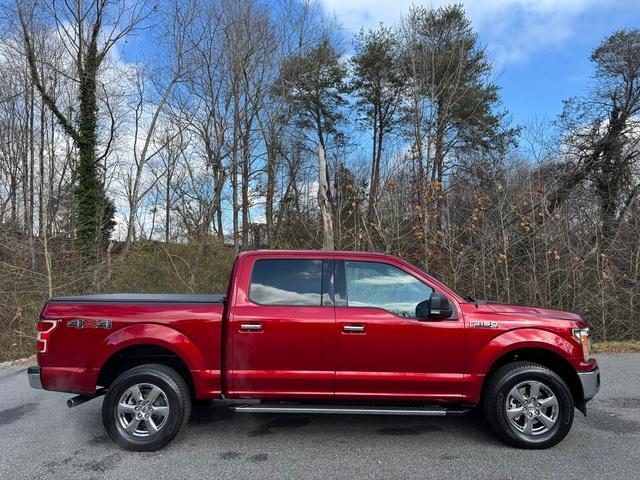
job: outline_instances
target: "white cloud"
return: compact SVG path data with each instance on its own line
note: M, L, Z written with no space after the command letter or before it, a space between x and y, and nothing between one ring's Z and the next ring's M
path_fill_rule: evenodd
M321 295L317 293L301 293L284 290L279 288L258 283L251 284L251 294L253 299L259 303L289 305L319 305L321 301Z
M506 64L524 61L536 51L559 45L571 37L577 29L576 21L580 15L590 10L596 3L601 6L606 2L594 0L469 0L463 1L467 14L472 21L474 30L480 33L482 42L486 44L491 57L499 68ZM407 13L412 4L422 3L410 0L396 0L392 2L388 0L320 0L328 12L334 12L338 18L349 31L356 32L362 27L371 27L382 21L389 26L398 23L402 15ZM436 0L422 4L434 7L455 3L455 1Z

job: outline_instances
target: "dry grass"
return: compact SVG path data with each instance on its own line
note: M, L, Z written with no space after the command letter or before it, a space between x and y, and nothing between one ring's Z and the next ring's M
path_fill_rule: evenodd
M96 281L83 281L85 273L71 243L60 241L49 246L53 249L52 280L53 296L87 293L127 292L144 293L226 293L229 272L234 258L233 250L216 242L186 244L143 241L135 242L126 253L116 252L99 264L95 275L90 275ZM31 261L28 243L18 236L8 236L3 239L0 232L0 362L11 361L31 356L35 350L35 329L40 310L49 296L43 253L39 250L34 267Z
M3 362L0 362L0 367L11 366L28 366L37 364L37 358L35 354L29 357L21 358L14 360L7 361Z
M629 340L627 341L616 341L598 342L594 342L593 347L594 353L640 353L640 340Z

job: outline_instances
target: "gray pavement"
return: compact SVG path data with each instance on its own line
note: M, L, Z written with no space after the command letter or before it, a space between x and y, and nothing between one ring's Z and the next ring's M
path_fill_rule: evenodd
M599 394L590 404L587 419L577 412L573 428L563 442L550 450L530 451L507 447L494 437L478 415L438 418L369 416L291 415L231 413L213 402L195 405L190 422L177 439L160 452L131 454L116 447L105 434L100 419L101 398L71 409L66 408L65 401L70 395L34 390L28 387L25 367L0 367L0 479L76 478L89 479L203 479L210 478L337 479L341 478L442 479L632 479L640 477L640 354L599 355L603 385Z

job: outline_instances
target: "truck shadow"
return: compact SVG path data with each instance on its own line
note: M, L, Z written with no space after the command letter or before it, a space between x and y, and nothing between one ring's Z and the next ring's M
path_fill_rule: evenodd
M404 437L453 435L471 438L490 444L502 445L493 435L481 415L475 411L465 416L445 417L431 417L372 415L294 414L236 413L214 402L200 402L193 405L188 429L214 430L218 436L227 433L234 435L243 434L250 438L270 436L312 435L317 438L326 436L332 438L344 436L352 438L362 435L363 440L373 434L383 437Z

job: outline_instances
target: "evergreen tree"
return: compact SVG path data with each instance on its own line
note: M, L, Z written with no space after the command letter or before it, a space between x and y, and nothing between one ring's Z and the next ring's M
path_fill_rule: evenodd
M428 224L434 221L438 229L443 226L445 174L450 167L473 155L484 154L499 157L514 139L517 130L504 127L506 113L500 110L499 87L490 81L491 65L460 4L432 9L417 6L411 9L402 29L402 61L407 77L407 99L404 121L412 144L412 154L416 159L417 178L415 195L419 224L419 238L425 240L434 237L428 233Z
M345 82L346 68L342 61L340 52L332 45L328 39L323 39L318 45L304 54L289 58L282 67L280 79L276 84L276 92L289 102L291 109L291 114L295 117L297 126L306 132L311 132L315 140L326 152L328 139L331 135L338 142L342 141L342 134L339 128L340 122L344 119L343 108L347 103L345 96L347 90Z
M381 24L377 30L361 31L355 40L355 54L351 60L353 75L350 87L357 100L356 105L363 116L364 123L372 130L372 150L371 169L367 213L367 219L370 223L373 219L379 185L380 169L385 136L398 124L398 108L402 99L404 80L398 61L399 53L399 44L395 34Z
M431 9L416 7L411 10L408 17L408 37L405 41L405 68L424 99L429 110L426 120L426 131L433 148L433 161L430 166L430 180L442 183L448 154L476 151L503 151L513 138L515 131L503 128L505 113L499 110L499 87L489 79L492 67L461 5L455 5Z
M318 178L319 184L318 201L323 229L323 248L331 250L334 248L330 182L328 166L326 159L328 141L331 137L336 144L341 144L344 140L338 124L344 119L343 108L347 103L344 97L347 91L345 82L346 70L339 51L325 38L318 45L301 55L290 57L283 65L280 78L276 85L276 94L281 95L290 103L292 115L306 138L317 145L319 170ZM311 138L307 137L310 132Z

